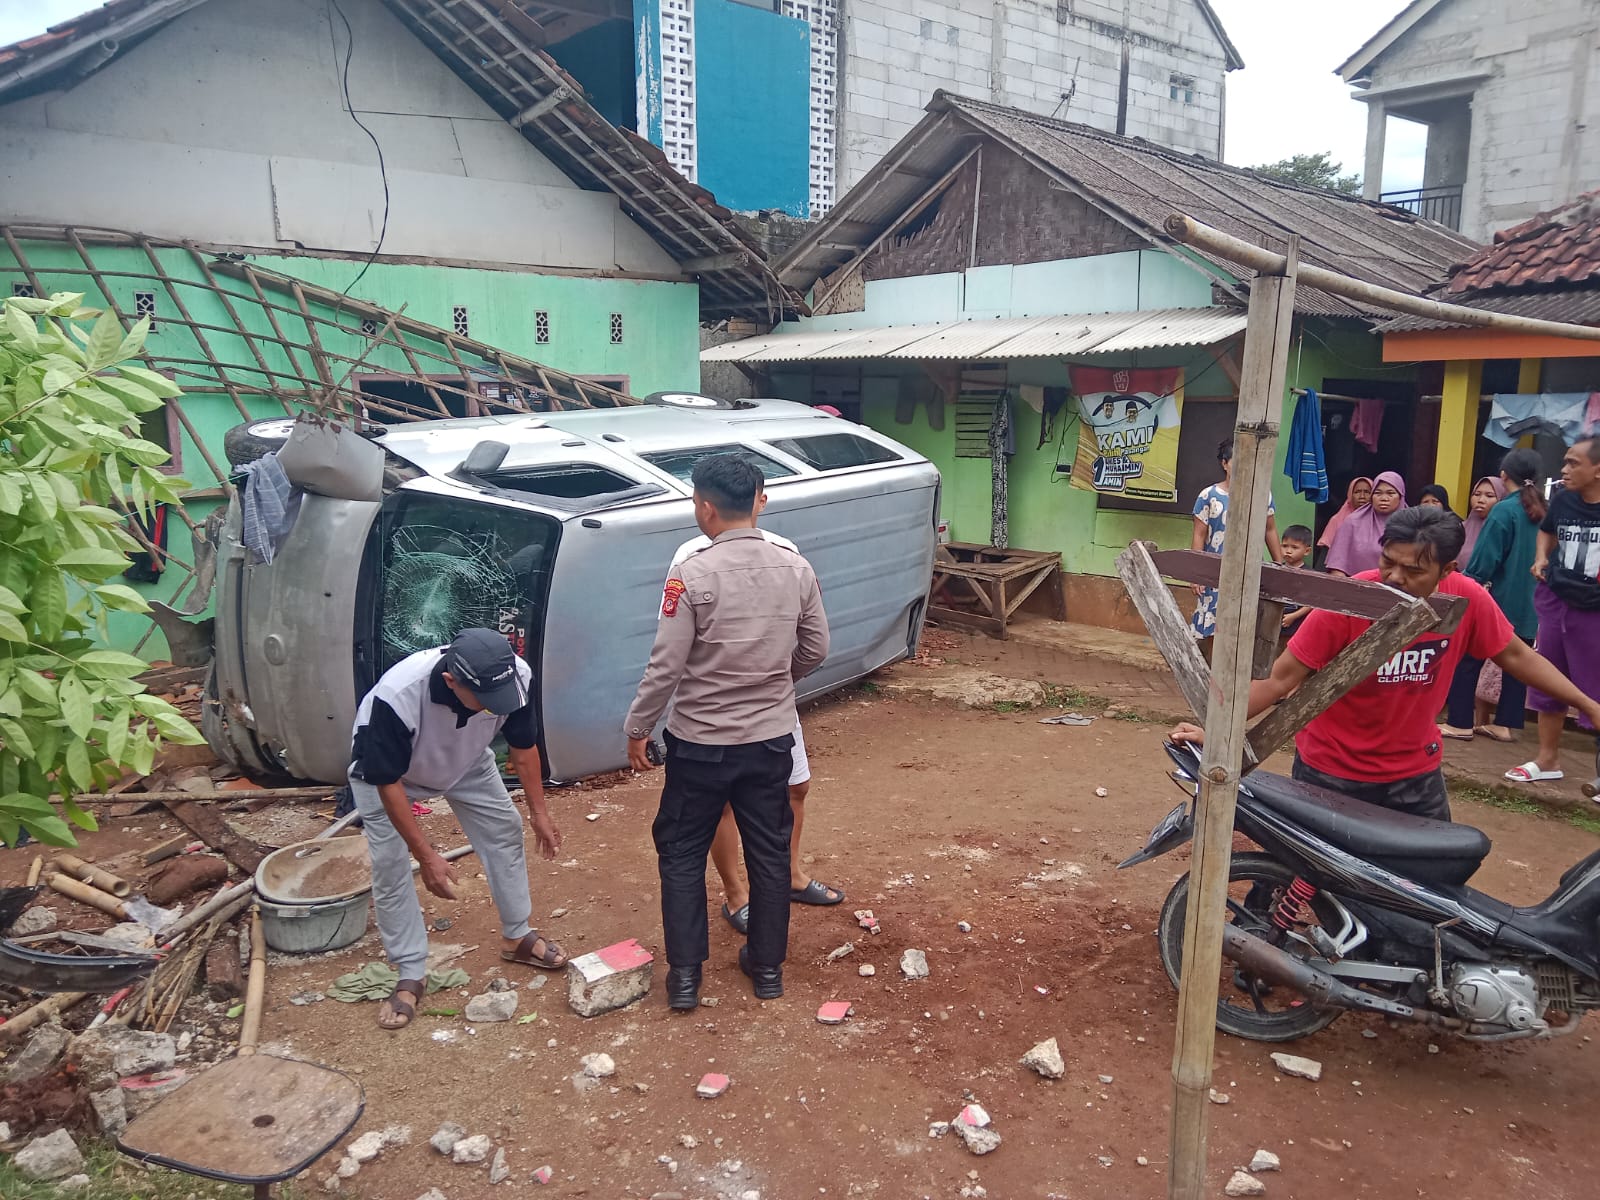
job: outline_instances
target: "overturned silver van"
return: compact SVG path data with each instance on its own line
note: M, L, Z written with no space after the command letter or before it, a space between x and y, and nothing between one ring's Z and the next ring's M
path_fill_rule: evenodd
M787 400L720 401L674 395L637 406L390 425L367 439L383 451L381 481L353 492L336 487L307 491L268 563L244 547L242 502L232 501L218 547L213 664L206 690L203 729L214 752L247 774L332 782L344 779L356 703L383 671L408 653L447 642L463 626L503 630L535 670L546 770L553 779L572 779L626 765L623 720L650 653L665 572L677 546L695 534L690 479L695 462L711 454L737 452L762 469L769 501L761 525L794 541L819 576L830 624L831 654L799 687L802 699L839 686L916 652L932 568L941 484L936 467L915 452L870 429ZM240 443L252 455L287 441L290 421L242 426Z

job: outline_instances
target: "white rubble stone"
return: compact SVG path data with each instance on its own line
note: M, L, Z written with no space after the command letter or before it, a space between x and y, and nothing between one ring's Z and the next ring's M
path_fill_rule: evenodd
M64 1129L57 1129L49 1134L34 1139L13 1157L12 1164L23 1177L37 1181L48 1181L61 1179L80 1172L84 1166L84 1159L71 1135Z
M1265 1184L1259 1179L1243 1171L1235 1171L1224 1188L1225 1194L1230 1197L1250 1197L1264 1195L1266 1191Z
M490 991L472 997L467 1003L463 1016L468 1023L493 1023L509 1021L515 1015L519 997L515 991Z
M567 967L568 1005L581 1017L592 1017L624 1007L641 999L649 992L653 978L654 957L633 939L573 958Z
M1278 1155L1264 1149L1257 1149L1247 1169L1253 1173L1276 1172L1281 1170L1281 1162Z
M1065 1073L1065 1064L1056 1038L1053 1037L1037 1044L1024 1054L1019 1061L1021 1065L1030 1069L1046 1079L1061 1079Z
M437 1188L430 1188L428 1191L418 1196L415 1200L448 1200L445 1194Z
M610 1054L600 1053L592 1053L582 1056L580 1063L583 1074L595 1079L607 1078L616 1074L616 1065Z
M452 1161L457 1164L475 1164L484 1162L489 1158L493 1145L491 1138L483 1133L462 1139L456 1143L452 1151Z
M1208 1097L1211 1103L1218 1105L1226 1105L1232 1102L1229 1094L1221 1092L1214 1088L1209 1089Z
M900 961L900 968L907 979L923 979L929 977L929 968L925 952L919 949L908 949L903 952Z
M430 1145L440 1154L449 1155L460 1141L466 1137L466 1130L458 1124L446 1122L430 1137Z
M361 1165L372 1160L389 1144L387 1132L374 1130L362 1134L347 1147L346 1154Z
M176 1063L176 1040L171 1034L135 1030L122 1026L104 1025L92 1031L87 1031L73 1040L69 1050L79 1061L83 1077L92 1086L105 1086L125 1077L172 1069Z
M1313 1081L1321 1080L1322 1064L1315 1060L1279 1052L1271 1053L1271 1059L1281 1074Z
M71 1036L59 1023L50 1022L36 1028L23 1047L12 1053L5 1063L4 1081L10 1084L18 1084L38 1078L49 1072L65 1052Z
M89 1186L91 1182L90 1176L85 1173L77 1173L63 1180L57 1185L59 1190L68 1191L75 1191L83 1189Z
M506 1160L506 1151L502 1148L498 1148L495 1153L491 1164L488 1181L492 1185L497 1185L505 1181L510 1176L511 1172Z
M34 905L20 914L10 927L7 936L14 939L51 931L57 927L58 915L54 909L41 905Z
M863 963L858 968L858 976L863 977L871 977L875 976L876 970L875 966L870 963Z
M342 1156L334 1173L340 1180L352 1178L360 1171L361 1163L349 1154Z
M992 1152L1000 1146L1002 1140L1000 1134L991 1128L974 1126L960 1121L952 1123L952 1129L971 1153L981 1156Z

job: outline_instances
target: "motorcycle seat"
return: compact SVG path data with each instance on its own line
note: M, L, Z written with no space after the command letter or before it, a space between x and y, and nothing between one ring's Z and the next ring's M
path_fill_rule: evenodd
M1491 850L1491 841L1480 829L1452 822L1436 821L1390 810L1316 786L1259 771L1250 774L1240 788L1258 803L1335 846L1418 881L1438 885L1464 885Z

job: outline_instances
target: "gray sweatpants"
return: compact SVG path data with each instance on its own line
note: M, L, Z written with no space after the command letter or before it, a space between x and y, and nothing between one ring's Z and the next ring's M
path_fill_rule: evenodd
M519 939L530 931L531 904L524 841L523 818L506 791L492 751L486 750L483 759L443 793L483 867L505 937ZM379 931L387 957L402 979L424 979L428 949L426 928L412 872L410 851L389 818L375 786L353 777L349 780L356 806L361 815L372 864L374 904ZM408 798L423 801L441 793L407 785Z

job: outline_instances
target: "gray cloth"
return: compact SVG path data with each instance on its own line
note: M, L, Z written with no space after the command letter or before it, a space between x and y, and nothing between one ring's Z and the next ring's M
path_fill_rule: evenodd
M482 865L506 938L520 939L530 931L531 903L524 840L523 817L509 796L491 751L484 750L478 762L442 793ZM426 927L411 869L410 851L390 820L375 787L352 777L349 781L357 809L361 814L371 858L375 915L386 956L401 978L423 979L428 951ZM415 800L431 798L436 792L407 784L407 796Z
M1590 419L1590 392L1574 393L1514 394L1494 394L1489 417L1482 436L1498 445L1509 448L1515 445L1522 434L1543 430L1553 430L1569 445L1587 436L1594 423Z
M256 562L271 563L295 521L303 492L291 484L274 451L239 468L246 477L241 499L242 509L242 541Z

